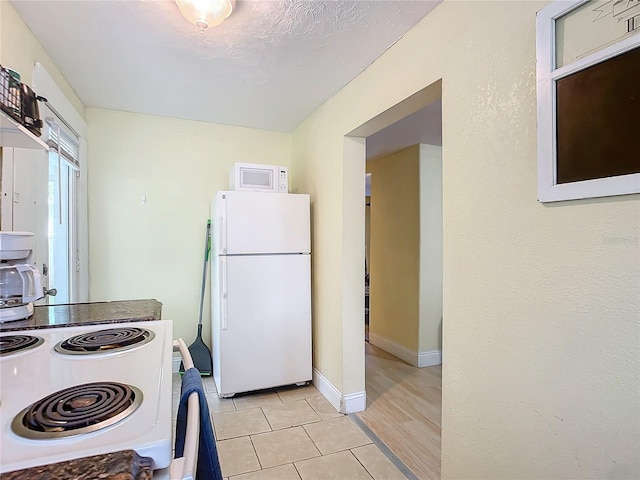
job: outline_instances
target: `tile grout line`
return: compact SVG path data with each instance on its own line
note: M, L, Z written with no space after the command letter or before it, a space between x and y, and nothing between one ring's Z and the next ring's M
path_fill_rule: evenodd
M254 444L253 439L253 435L249 435L249 439L251 443L253 449L256 456L256 458L260 467L260 470L258 471L262 471L264 468L261 461Z
M320 450L318 446L304 426L305 425L302 425L300 426L318 452L320 457L324 456L324 454ZM314 457L312 458L316 458L318 457Z
M295 470L299 478L302 479L302 476L296 465L296 462L292 462L291 464Z
M269 427L271 431L275 431L264 410L263 407L259 407Z
M313 406L314 405L311 405L308 398L305 398L304 400L311 409L318 417L320 420L321 421L325 420L320 416L320 413L315 410ZM309 423L313 423L315 422L311 422Z
M353 448L348 450L349 452L352 456L363 468L371 478L373 480L375 480L375 477L372 472L367 469L367 468L354 453ZM356 448L361 448L362 446L358 447L353 447Z
M353 420L358 426L373 442L382 452L401 472L408 480L419 480L413 473L375 434L356 414L348 414L347 416Z

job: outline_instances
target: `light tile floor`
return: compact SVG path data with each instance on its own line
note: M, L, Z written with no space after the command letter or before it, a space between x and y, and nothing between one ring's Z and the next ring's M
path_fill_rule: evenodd
M203 382L214 428L223 476L230 480L357 480L362 479L389 480L406 479L403 474L350 417L341 414L312 386L284 388L262 393L242 395L232 399L220 399L216 393L215 384L212 377L204 377ZM177 411L180 389L180 377L176 374L173 379L174 419Z

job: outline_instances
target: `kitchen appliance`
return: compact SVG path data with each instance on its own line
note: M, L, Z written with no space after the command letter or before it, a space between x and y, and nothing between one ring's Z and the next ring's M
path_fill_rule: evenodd
M12 117L17 121L21 121L21 89L20 74L14 70L6 68L0 65L0 108Z
M167 469L172 462L172 321L163 320L14 331L0 334L0 445L0 473L4 473L62 461L129 449L153 460L153 469Z
M269 193L288 193L288 168L284 166L265 165L242 163L235 163L230 172L229 189L235 191L245 191Z
M0 66L0 108L23 125L35 135L41 136L42 122L39 113L38 101L42 101L47 102L46 98L36 95L30 87L20 81L20 74L13 70Z
M21 86L22 95L21 96L21 121L24 126L34 134L41 137L41 133L43 124L39 112L38 101L42 101L47 102L46 98L36 95L31 88L31 87L23 83Z
M55 290L44 290L40 273L33 263L34 234L29 232L0 232L0 323L27 318L33 314L33 302L49 294L55 295Z
M224 191L218 193L212 205L211 216L214 224L212 266L212 341L214 378L220 397L229 397L237 393L290 384L302 384L312 379L311 347L310 252L310 200L307 194L276 194L249 192Z

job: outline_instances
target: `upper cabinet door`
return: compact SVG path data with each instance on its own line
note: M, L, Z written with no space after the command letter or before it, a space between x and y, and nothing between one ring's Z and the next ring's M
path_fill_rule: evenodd
M219 192L217 197L218 207L216 211L221 218L213 220L220 225L216 234L221 248L217 249L219 254L235 255L242 254L277 254L310 253L310 205L309 194L293 194L238 192L229 192Z
M12 231L25 231L35 233L33 257L33 262L43 275L42 280L45 287L49 288L49 280L44 265L49 265L48 200L48 186L49 174L48 153L42 150L15 148L4 148L2 153L3 185L1 229ZM37 305L46 304L48 297L37 301Z

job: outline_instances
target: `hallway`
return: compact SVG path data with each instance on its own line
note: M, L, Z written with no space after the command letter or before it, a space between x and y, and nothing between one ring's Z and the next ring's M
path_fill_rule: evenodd
M377 437L421 480L440 480L441 402L441 365L431 367L417 368L366 342L365 346L366 362L366 381L367 403L366 410L356 414Z

